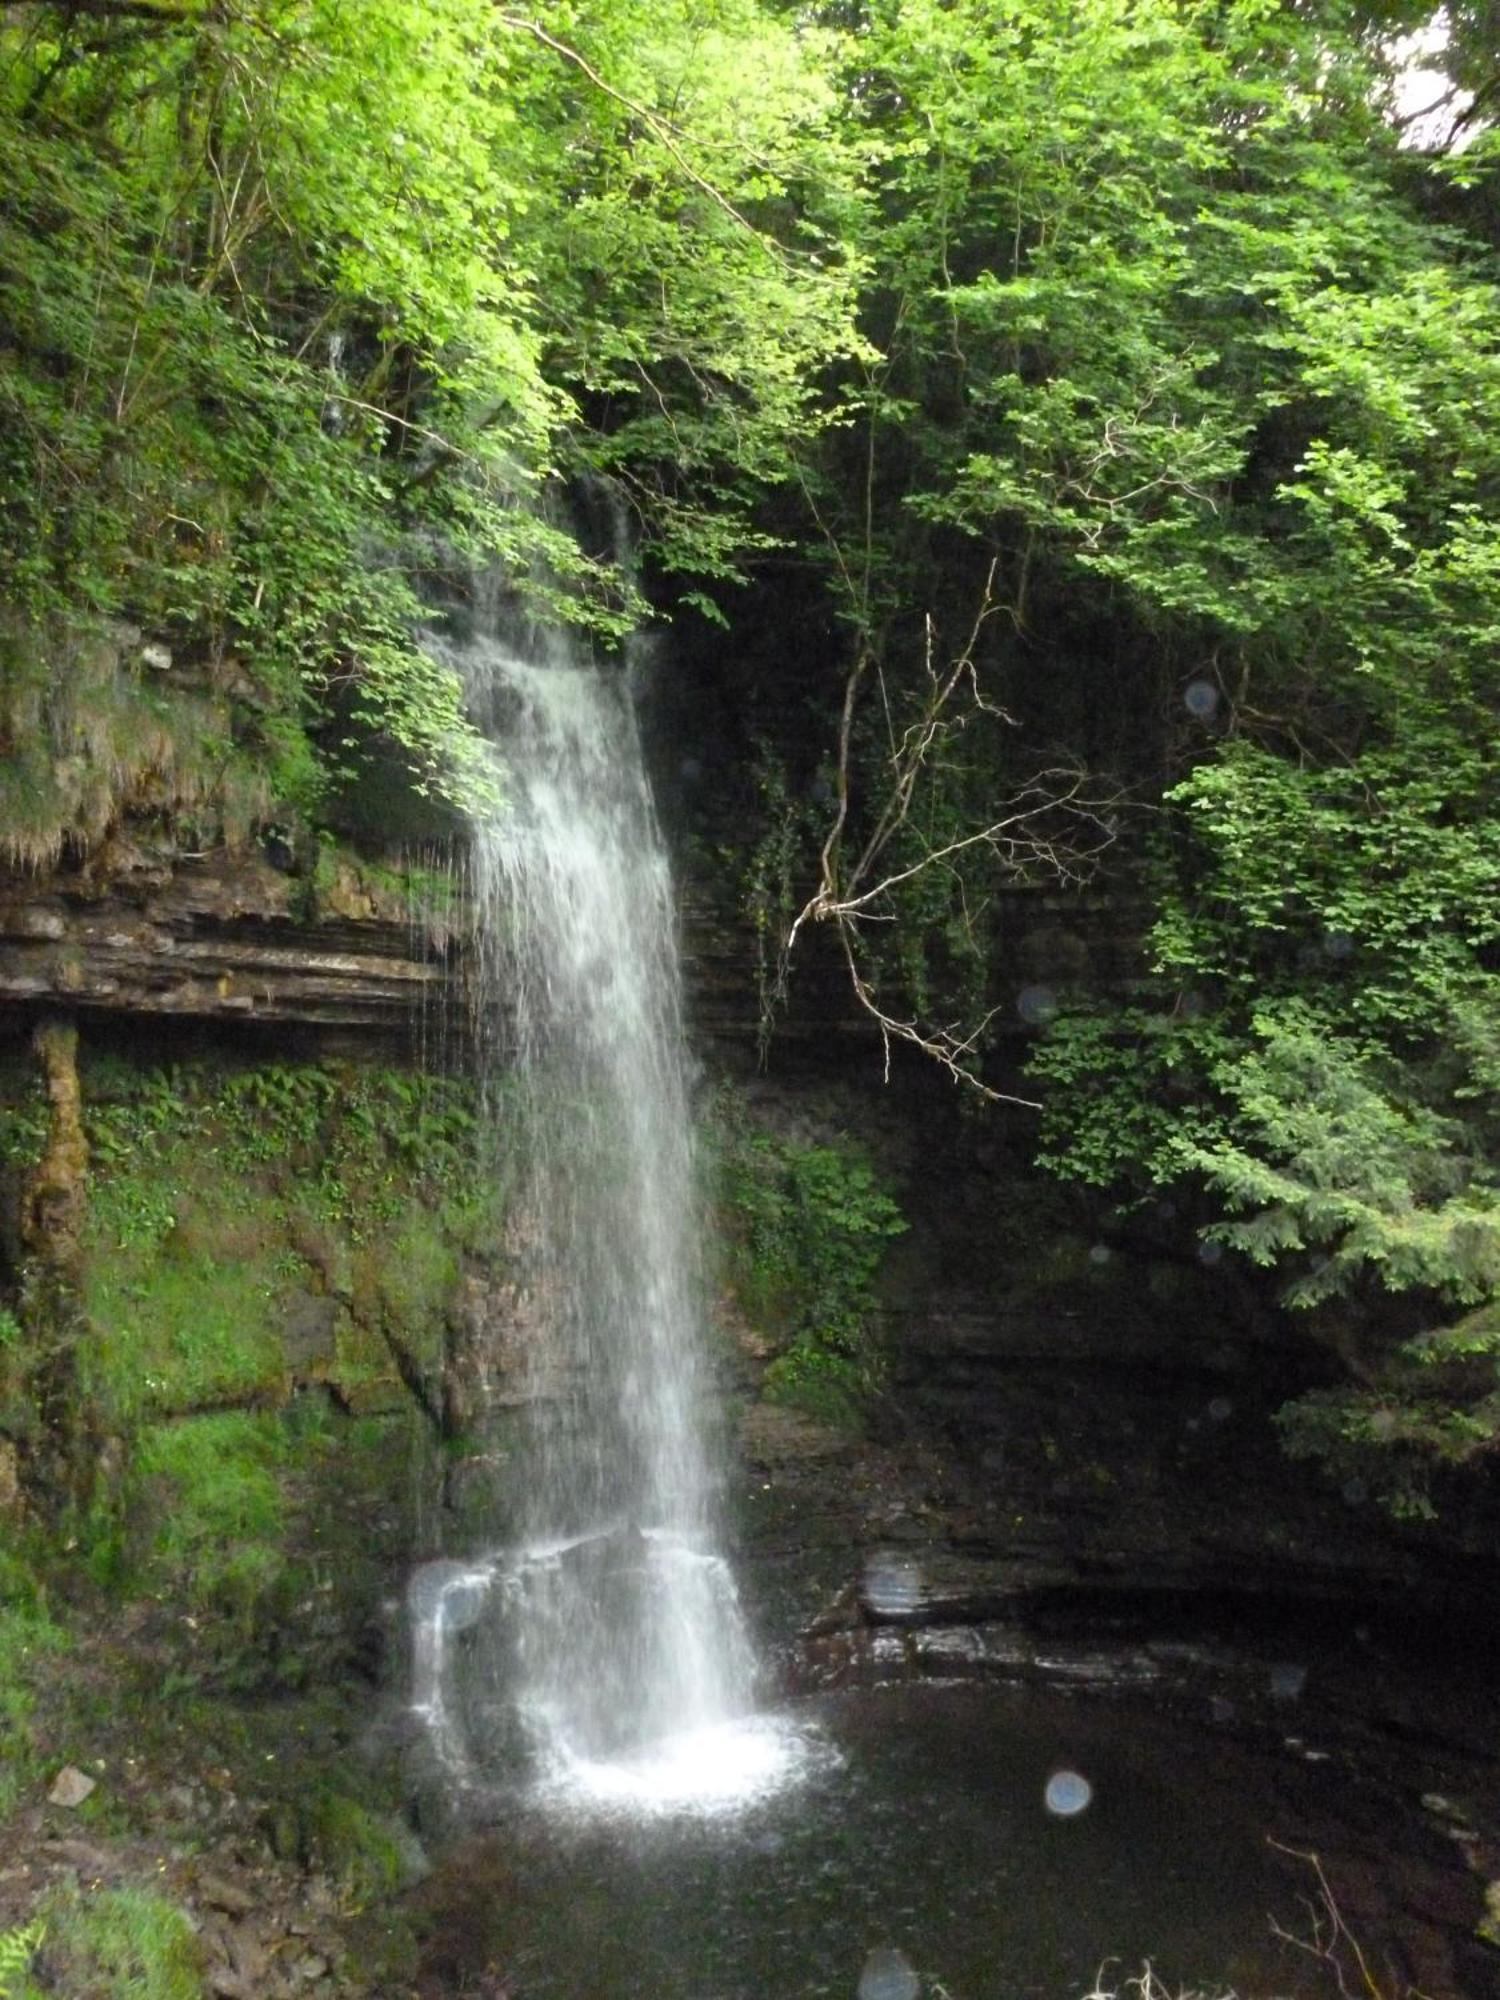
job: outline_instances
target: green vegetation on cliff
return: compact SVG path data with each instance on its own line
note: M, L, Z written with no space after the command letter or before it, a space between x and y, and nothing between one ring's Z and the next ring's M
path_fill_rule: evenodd
M789 1403L834 1424L855 1425L882 1384L884 1360L875 1325L877 1273L888 1241L908 1227L894 1198L860 1148L842 1135L814 1141L759 1128L744 1106L727 1092L720 1095L711 1131L717 1216L729 1289L758 1341L770 1349L761 1387L769 1399Z
M469 735L457 682L419 647L425 590L470 559L538 580L556 610L618 634L637 605L609 550L589 555L536 501L556 473L608 469L671 570L724 575L754 540L744 502L810 424L817 367L849 339L842 246L789 189L822 181L835 93L816 62L820 41L745 0L701 22L690 8L616 5L557 39L543 26L481 0L239 0L119 7L60 3L7 7L0 19L0 680L6 844L26 861L100 834L123 803L233 832L249 817L313 809L373 739L397 745L415 785L471 799L489 783L487 759ZM753 105L733 83L741 70L757 75Z
M467 1259L495 1260L505 1197L505 1175L493 1169L464 1085L402 1072L296 1063L226 1067L208 1060L157 1070L86 1048L79 1074L90 1161L77 1281L80 1322L71 1369L84 1466L65 1471L78 1536L97 1577L131 1593L161 1594L205 1614L203 1656L234 1676L297 1684L308 1660L271 1612L311 1589L376 1590L379 1550L354 1510L362 1494L379 1510L405 1505L391 1467L419 1463L457 1419L447 1371L450 1321ZM36 1388L38 1338L23 1310L0 1354L0 1418L32 1486L50 1460ZM45 1115L24 1091L3 1110L11 1174L43 1148ZM317 1535L345 1521L348 1546L318 1548Z

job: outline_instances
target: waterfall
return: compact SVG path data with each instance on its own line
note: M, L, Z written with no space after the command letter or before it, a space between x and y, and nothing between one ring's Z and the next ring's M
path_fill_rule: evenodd
M607 1797L705 1795L752 1786L772 1751L747 1722L754 1664L731 1573L717 1546L699 1207L686 1075L672 889L624 672L595 664L567 632L509 624L491 607L466 638L432 642L464 676L472 712L495 743L505 802L472 831L476 1029L488 1056L483 1096L524 1168L511 1208L510 1245L526 1310L520 1380L506 1383L512 1405L505 1546L466 1563L432 1564L413 1581L420 1710L444 1764L462 1767L479 1754L464 1723L463 1661L485 1658L491 1708L508 1701L542 1781Z

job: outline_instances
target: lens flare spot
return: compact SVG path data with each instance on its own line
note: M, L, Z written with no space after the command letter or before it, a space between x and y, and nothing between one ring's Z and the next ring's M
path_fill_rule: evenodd
M1092 1802L1093 1788L1087 1779L1079 1773L1070 1769L1059 1769L1048 1778L1044 1793L1044 1801L1047 1811L1054 1816L1066 1818L1076 1817L1087 1809Z

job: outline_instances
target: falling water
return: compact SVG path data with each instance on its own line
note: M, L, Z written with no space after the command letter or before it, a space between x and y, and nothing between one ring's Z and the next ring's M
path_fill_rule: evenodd
M504 1654L510 1697L545 1783L596 1796L671 1800L753 1789L776 1753L748 1715L753 1664L731 1574L716 1545L694 1154L687 1099L671 881L649 794L625 674L595 665L566 633L517 627L492 614L466 640L441 647L467 682L472 710L498 748L505 805L474 828L472 865L480 1039L494 1051L494 1109L526 1163L510 1226L525 1304L524 1380L509 1387L520 1412L507 1546L466 1564L433 1564L413 1582L420 1709L443 1762L457 1766L473 1755L454 1686L461 1631Z

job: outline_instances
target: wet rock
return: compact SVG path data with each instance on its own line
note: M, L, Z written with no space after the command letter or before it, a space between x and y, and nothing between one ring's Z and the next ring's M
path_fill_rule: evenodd
M59 868L43 882L0 874L0 999L27 1000L64 992L86 1005L128 1015L244 1016L341 1028L405 1028L425 1001L448 988L451 973L414 940L404 909L350 888L341 910L325 909L311 917L297 905L302 886L258 854L188 856L142 846L119 835L75 868Z
M224 1912L232 1916L243 1917L254 1908L255 1898L244 1886L222 1875L205 1871L197 1877L197 1892L200 1900L210 1908Z
M49 1856L53 1856L78 1872L80 1876L91 1881L100 1880L116 1872L116 1867L110 1856L95 1844L71 1838L58 1841L48 1849Z
M827 1426L792 1408L759 1402L747 1410L744 1422L744 1443L747 1456L754 1464L774 1468L788 1463L846 1459L855 1451L855 1440L847 1433Z
M915 1635L914 1649L918 1662L925 1672L945 1678L969 1675L984 1661L983 1639L977 1628L931 1628Z
M255 1992L263 1989L270 1975L270 1962L268 1953L254 1931L241 1927L236 1929L229 1941L231 1960L235 1971Z
M288 1364L295 1372L304 1373L333 1360L335 1352L335 1335L339 1309L337 1300L328 1296L297 1291L286 1302L282 1321L281 1336Z
M208 1973L208 1989L214 2000L264 2000L265 1986L252 1981L231 1966L219 1965Z
M1465 1827L1470 1824L1470 1817L1462 1807L1444 1795L1434 1792L1422 1794L1421 1802L1423 1809L1437 1818Z
M70 1764L60 1771L47 1794L49 1803L67 1809L75 1809L82 1805L97 1788L97 1781Z

